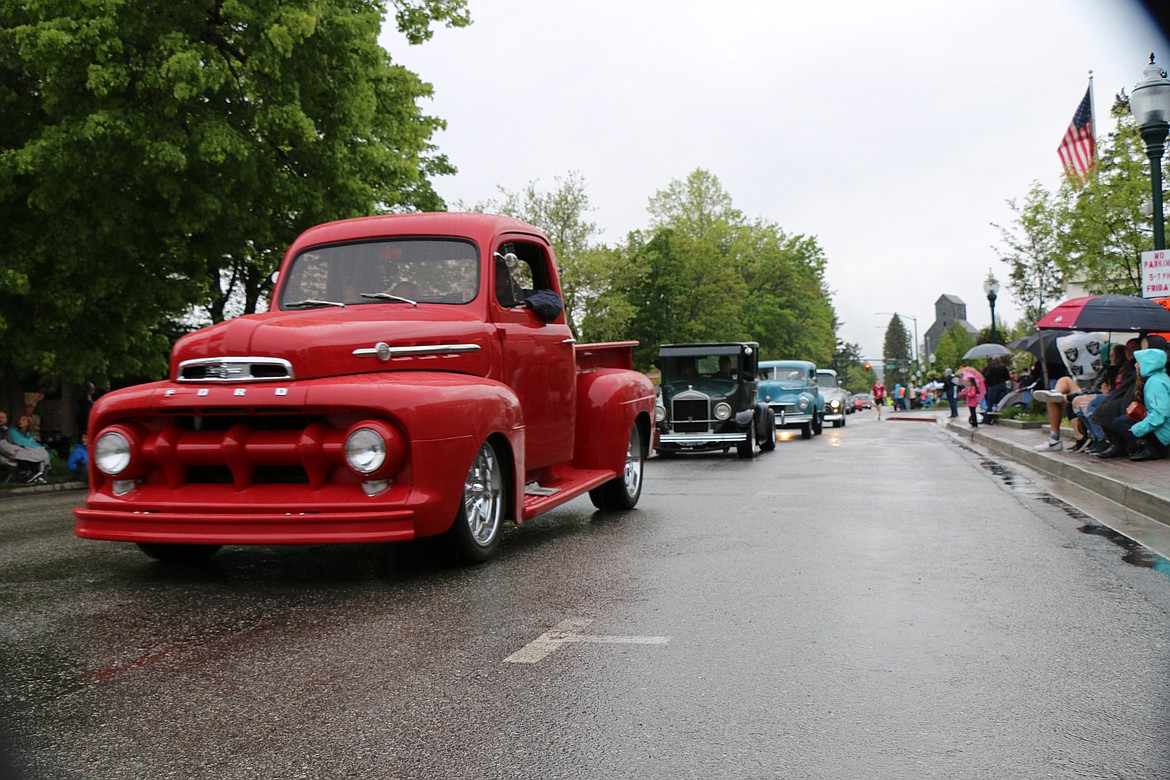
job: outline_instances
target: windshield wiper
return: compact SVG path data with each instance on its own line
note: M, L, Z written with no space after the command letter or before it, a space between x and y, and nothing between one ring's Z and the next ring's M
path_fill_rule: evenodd
M305 299L303 300L285 303L284 306L288 308L297 308L317 306L326 306L345 307L346 303L333 301L316 299Z
M366 298L407 303L417 308L419 303L408 298L384 292L376 293L361 293L360 296Z

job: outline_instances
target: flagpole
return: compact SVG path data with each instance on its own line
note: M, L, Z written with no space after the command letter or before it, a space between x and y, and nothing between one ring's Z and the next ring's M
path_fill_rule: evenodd
M1093 94L1093 72L1090 68L1089 73L1089 86L1090 118L1093 138L1095 142L1098 137L1095 109L1095 100Z

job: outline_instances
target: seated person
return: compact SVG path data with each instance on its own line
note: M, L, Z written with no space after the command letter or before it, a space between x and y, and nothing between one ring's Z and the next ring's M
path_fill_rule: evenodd
M1129 453L1130 460L1140 461L1165 458L1167 448L1170 444L1170 378L1166 373L1167 355L1165 350L1155 348L1136 351L1135 357L1140 375L1144 380L1141 390L1141 399L1146 411L1144 418L1136 422L1126 414L1121 414L1113 420L1109 428L1119 437L1112 446L1097 456L1103 458L1110 458Z
M713 378L730 379L734 379L734 371L732 367L732 362L730 356L724 355L719 357L718 364L718 369L716 373L712 375Z
M83 481L88 481L88 438L87 434L83 433L80 440L73 445L70 451L67 463L67 467L73 476Z
M31 441L27 434L21 434L15 429L10 429L6 412L0 411L0 456L16 463L19 471L28 474L25 481L30 483L43 480L50 467L50 452L34 440L31 446L17 442Z

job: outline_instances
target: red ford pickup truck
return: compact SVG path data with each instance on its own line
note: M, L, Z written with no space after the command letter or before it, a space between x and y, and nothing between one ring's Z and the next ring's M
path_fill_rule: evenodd
M78 537L138 543L146 554L165 560L210 556L222 545L390 542L442 534L462 562L484 562L496 551L505 519L521 522L587 492L598 509L629 509L638 502L653 423L655 393L647 377L632 369L632 342L577 345L563 316L556 263L547 238L527 223L495 215L435 213L379 216L328 223L305 231L286 252L269 312L236 318L185 336L173 348L169 379L109 393L97 401L90 416L91 487L84 506L75 510Z

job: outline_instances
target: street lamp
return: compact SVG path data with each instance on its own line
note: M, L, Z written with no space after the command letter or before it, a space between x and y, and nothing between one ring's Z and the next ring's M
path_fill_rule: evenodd
M1161 160L1165 149L1165 141L1170 123L1170 81L1166 77L1166 72L1154 65L1154 54L1150 53L1150 65L1144 71L1145 78L1134 87L1130 97L1130 108L1144 142L1151 167L1152 207L1154 234L1154 251L1165 250L1162 192Z
M916 317L909 315L905 315L894 312L877 312L876 315L884 315L910 319L914 324L914 340L912 354L915 366L915 373L917 373L919 368L918 349L918 339L917 322Z
M983 288L990 305L991 319L990 335L989 339L991 343L998 343L998 338L996 330L995 309L995 304L1000 286L999 282L994 276L990 268L989 273L983 284Z

